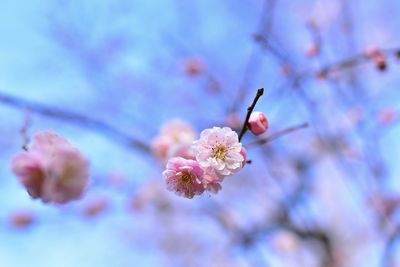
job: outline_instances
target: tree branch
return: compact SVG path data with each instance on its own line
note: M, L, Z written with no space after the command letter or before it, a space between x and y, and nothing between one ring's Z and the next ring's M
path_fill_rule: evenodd
M250 116L253 111L255 106L257 103L259 98L263 95L265 89L261 88L257 90L257 93L254 99L252 104L248 107L247 112L246 118L243 124L241 131L239 135L239 142L240 142L242 138L248 129L248 123Z
M268 143L273 140L292 132L305 128L309 127L308 123L304 123L299 125L298 125L287 128L283 130L277 132L265 138L259 139L255 141L245 145L246 149L247 148L257 145L262 145Z
M16 109L30 110L30 112L38 114L42 116L64 121L75 125L84 128L100 133L115 142L123 143L123 145L127 145L146 153L150 150L147 144L133 137L126 134L106 123L96 119L91 118L81 114L60 109L48 106L38 103L2 93L0 91L0 103Z
M333 64L327 65L316 72L318 77L323 77L327 76L330 72L337 70L341 70L354 67L358 65L369 61L372 60L370 55L366 52L338 62ZM393 55L397 57L400 50L400 48L397 48L393 49L379 49L379 52L386 56Z

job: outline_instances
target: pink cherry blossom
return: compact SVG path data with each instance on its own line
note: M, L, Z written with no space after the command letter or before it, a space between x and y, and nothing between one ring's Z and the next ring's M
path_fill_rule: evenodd
M195 154L192 147L192 144L188 144L186 143L184 144L178 144L171 146L168 152L168 158L177 157L182 157L182 158L195 160Z
M252 133L256 135L259 135L265 132L268 128L268 121L264 113L262 112L252 112L249 119L249 128Z
M221 178L210 173L205 173L203 176L203 182L204 186L207 191L215 194L219 192L222 188L221 183L223 180L223 178Z
M200 139L194 142L194 149L196 153L196 158L202 168L212 175L220 177L231 175L237 172L242 166L244 158L241 153L242 145L238 140L238 134L228 127L220 128L219 126L204 130L200 135Z
M196 134L195 130L191 126L191 125L181 120L175 119L164 124L161 128L159 135L154 138L152 142L152 148L153 152L161 161L165 162L168 158L173 157L182 157L190 159L195 157L191 149L191 145L195 138Z
M167 164L166 169L163 174L166 179L167 187L168 190L173 191L177 194L184 197L188 198L192 198L196 195L199 195L203 193L205 189L202 180L203 171L199 165L197 161L185 159L181 157L174 157L169 160Z
M242 163L242 167L244 167L245 163L246 165L247 159L247 153L246 149L242 146L242 148L240 152L240 153L243 157L244 158Z
M87 185L89 173L88 168L88 162L80 152L79 150L74 147L64 138L51 131L45 131L35 135L32 143L28 146L28 150L17 154L12 161L12 169L27 190L29 195L33 198L39 198L44 202L65 203L71 200L80 198Z

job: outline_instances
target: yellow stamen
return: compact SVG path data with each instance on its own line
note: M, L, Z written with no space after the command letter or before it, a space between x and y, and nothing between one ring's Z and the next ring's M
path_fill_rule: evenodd
M213 155L214 157L219 159L224 160L228 152L227 148L225 146L221 145L218 146L213 148L212 149Z
M193 183L194 177L193 175L187 172L183 172L185 173L182 173L181 178L181 182L184 186L185 187L187 188L188 187Z

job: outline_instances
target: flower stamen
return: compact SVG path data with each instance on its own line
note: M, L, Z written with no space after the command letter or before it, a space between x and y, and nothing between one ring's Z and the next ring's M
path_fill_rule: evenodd
M212 152L214 157L219 159L224 160L228 152L228 150L225 146L221 145L219 145L217 146L213 148L212 147Z

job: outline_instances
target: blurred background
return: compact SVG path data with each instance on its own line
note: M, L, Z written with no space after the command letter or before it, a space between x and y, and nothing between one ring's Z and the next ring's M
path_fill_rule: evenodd
M396 0L220 0L180 1L176 0L140 1L136 0L2 0L0 6L0 154L0 266L60 267L123 266L199 266L350 267L354 266L383 267L400 266L400 255L397 244L400 233L399 135L400 101L400 2ZM253 161L236 175L225 180L221 191L216 195L205 194L186 200L166 190L162 174L165 165L148 148L163 124L175 118L188 122L198 132L213 126L227 126L239 130L248 107L260 86L266 89L255 110L266 112L271 127L266 136L305 122L310 127L283 136L264 145L248 147L248 159ZM30 136L41 130L53 129L81 149L91 162L91 181L86 193L80 200L63 205L44 204L39 200L32 200L10 169L10 159L20 151L24 140L20 129L27 129ZM247 144L257 139L248 133L242 143Z

